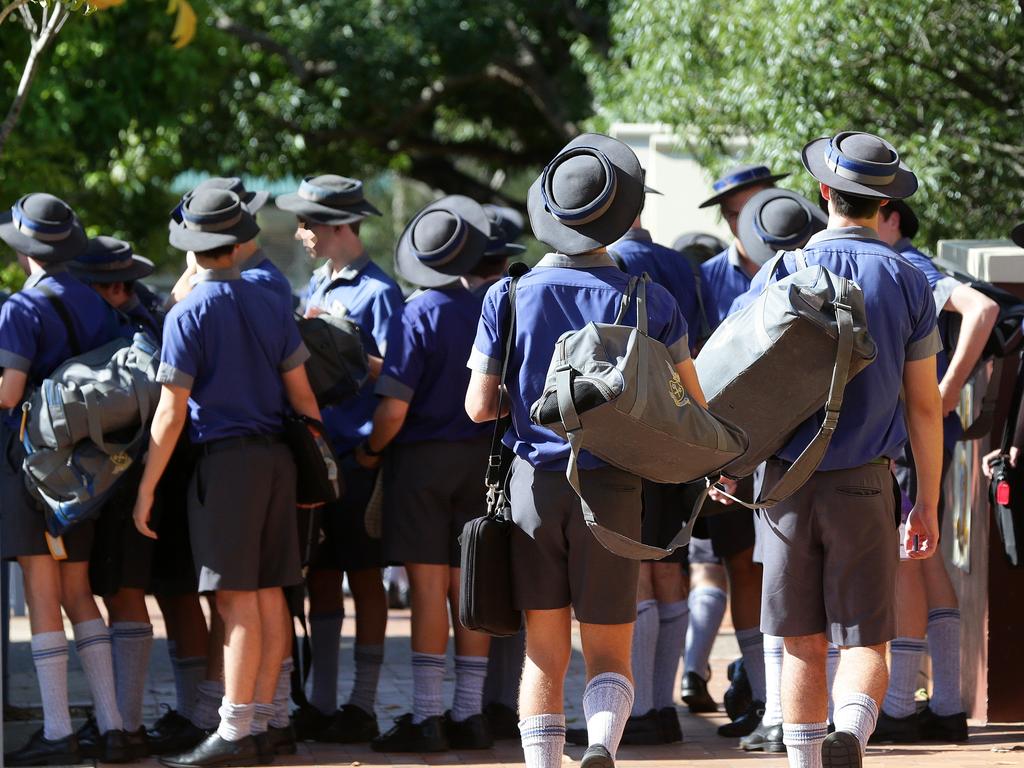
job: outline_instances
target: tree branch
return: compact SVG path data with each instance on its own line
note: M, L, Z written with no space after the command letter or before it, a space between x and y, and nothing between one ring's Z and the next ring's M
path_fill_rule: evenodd
M316 80L333 74L338 70L335 62L305 60L295 54L285 45L280 43L267 34L235 21L225 14L219 12L216 22L216 28L245 43L282 58L303 85L307 85Z
M525 201L512 198L458 169L451 160L444 157L421 157L413 155L411 161L410 175L436 189L442 190L447 194L463 194L481 202L492 202L512 207L524 213L527 211Z
M0 24L2 24L11 13L15 10L26 4L29 0L14 0L0 11Z

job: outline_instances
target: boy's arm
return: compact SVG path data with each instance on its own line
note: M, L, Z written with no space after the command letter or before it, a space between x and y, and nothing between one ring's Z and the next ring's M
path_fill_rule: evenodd
M299 414L318 421L322 420L320 410L313 392L309 383L307 374L304 365L299 365L281 373L288 401L294 410Z
M986 296L968 285L959 285L950 295L944 308L962 315L959 337L947 370L939 386L944 414L951 412L959 402L961 391L979 359L999 315L998 305Z
M191 390L178 386L162 384L160 399L154 416L147 458L133 513L136 527L141 534L153 539L158 537L149 525L155 489L170 460L188 416L188 398Z
M25 393L28 377L28 373L12 368L5 368L0 376L0 409L11 409L19 406Z
M939 535L937 511L940 491L943 444L942 439L942 403L936 382L936 365L934 355L926 358L906 362L903 375L903 383L906 405L906 417L917 478L917 495L906 526L905 545L908 556L913 559L923 559L933 556L938 549ZM915 549L915 536L919 545Z
M503 400L503 413L497 413L499 389L499 375L482 373L474 369L471 374L470 382L467 389L465 408L470 419L476 423L488 422L504 416L508 413L509 401L506 396Z
M355 456L358 463L362 466L369 468L375 468L380 462L380 454L388 446L401 430L409 411L409 402L395 397L381 397L374 414L372 433L363 444L357 447ZM367 447L373 454L365 452Z

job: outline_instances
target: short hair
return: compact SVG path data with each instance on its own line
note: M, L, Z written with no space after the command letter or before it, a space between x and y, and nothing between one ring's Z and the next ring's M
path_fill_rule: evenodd
M900 214L899 228L901 235L909 240L913 240L916 236L919 230L920 225L917 217L907 203L902 200L891 200L889 203L881 208L881 214L884 219L888 220L894 212Z
M470 270L469 275L481 278L490 278L499 276L503 274L507 266L508 258L493 259L484 257L473 269Z
M360 233L361 220L357 220L348 224L349 227L356 236L358 237Z
M233 252L236 245L235 243L225 245L207 250L196 252L197 259L199 258L212 260L222 258L226 256L230 256Z
M865 219L870 218L877 214L881 205L881 200L873 198L868 198L840 192L830 188L830 200L836 214L845 218L856 219Z

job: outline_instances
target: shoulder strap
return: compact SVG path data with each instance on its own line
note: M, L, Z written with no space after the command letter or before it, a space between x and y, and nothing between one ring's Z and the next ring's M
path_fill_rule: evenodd
M81 354L82 350L72 318L65 304L55 292L48 286L41 283L36 287L46 298L58 316L65 328L70 349L73 357Z
M999 356L993 360L992 369L978 415L967 428L962 431L960 441L969 441L979 439L989 434L992 430L996 409L1001 391L1002 376L1005 358Z
M1001 454L1008 454L1013 443L1021 406L1021 401L1024 396L1024 353L1021 353L1021 360L1004 428L1001 445Z
M611 248L609 247L605 249L607 253L612 259L620 270L624 272L628 272L626 265L624 261L620 255Z
M703 297L702 286L702 274L699 266L695 265L692 270L696 294L696 299L700 316L701 326L698 339L703 340L709 338L711 334L711 330Z

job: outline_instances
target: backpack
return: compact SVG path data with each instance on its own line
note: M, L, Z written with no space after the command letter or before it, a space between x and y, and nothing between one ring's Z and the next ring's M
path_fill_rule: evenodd
M990 460L991 478L989 485L989 496L997 528L1006 558L1013 567L1024 567L1024 462L1019 462L1015 468L1009 461L1009 454L1014 438L1024 391L1024 357L1021 357L1003 432L999 455Z
M716 473L743 453L747 442L742 430L699 406L686 394L666 345L647 335L646 287L649 279L646 275L641 279L631 278L614 324L590 322L582 329L564 333L556 343L543 393L531 408L531 421L552 430L569 441L571 454L566 474L570 484L580 497L584 516L590 530L606 548L618 555L633 559L663 558L688 542L696 514L665 549L645 545L601 526L581 493L576 462L583 449L616 467L658 483L684 483ZM621 325L634 291L637 308L637 327Z
M808 267L801 251L795 252L800 270L782 279L775 279L783 258L782 252L766 265L770 282L754 302L729 316L711 336L696 359L697 373L711 410L741 426L749 440L747 450L724 468L724 474L736 478L746 477L785 446L796 429L824 406L826 412L819 432L773 488L763 490L757 504L733 500L752 509L770 507L799 490L821 463L838 423L846 383L873 361L878 351L869 334L863 294L859 286L819 265Z
M369 376L368 362L361 339L358 325L347 318L325 314L314 317L297 319L300 334L311 355L305 365L311 387L321 408L338 404L358 393Z
M130 340L121 337L82 355L73 356L52 373L22 406L25 418L22 442L26 454L23 464L25 483L31 495L43 504L48 532L58 537L81 521L96 517L128 468L140 458L148 443L148 423L159 399L160 385L156 379L160 355L158 343L148 333L140 331Z

